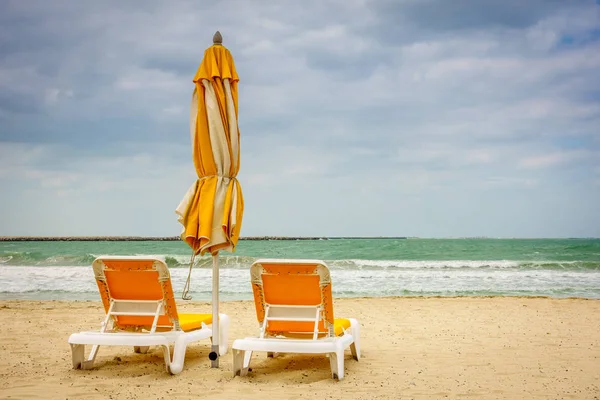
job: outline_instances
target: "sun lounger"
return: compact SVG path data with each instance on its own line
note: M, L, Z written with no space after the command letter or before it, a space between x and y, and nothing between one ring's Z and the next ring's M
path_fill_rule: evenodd
M212 314L178 314L169 272L166 264L158 259L145 257L104 256L96 259L93 263L94 273L106 314L100 330L72 334L68 341L72 348L73 368L78 369L91 369L100 345L110 345L133 346L136 353L144 353L148 351L149 346L162 346L166 368L169 373L176 374L182 371L187 345L200 340L212 338ZM227 352L229 318L224 314L220 314L220 342L219 351L222 356ZM90 355L85 359L85 345L93 345ZM172 359L170 353L170 345L174 345Z
M232 346L234 375L245 376L248 372L252 351L267 352L270 357L278 353L293 353L326 354L329 358L333 378L344 379L344 350L349 347L355 360L360 359L359 324L356 319L334 319L330 274L325 262L316 260L299 260L259 259L251 267L251 280L257 316L260 327L259 336L235 340Z

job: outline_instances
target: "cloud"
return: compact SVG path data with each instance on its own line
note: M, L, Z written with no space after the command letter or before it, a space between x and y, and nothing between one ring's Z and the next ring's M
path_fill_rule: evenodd
M189 104L193 87L191 79L215 30L222 30L225 45L232 51L240 77L241 178L247 207L243 234L490 236L599 236L600 216L592 211L600 196L598 187L600 106L600 6L591 1L480 2L472 0L445 2L440 0L408 1L205 2L149 0L141 10L136 2L6 2L0 16L0 179L10 211L0 212L3 234L36 234L40 228L47 234L176 234L179 230L172 212L195 177L189 147ZM555 218L555 209L569 210L571 218ZM49 199L36 207L31 196ZM70 218L72 206L83 218ZM576 210L569 207L576 200L582 202ZM35 220L48 222L43 229Z
M559 152L551 153L529 157L522 159L519 164L521 167L528 168L545 168L570 163L582 160L597 160L600 155L600 151L592 151L579 149L581 150L566 150Z

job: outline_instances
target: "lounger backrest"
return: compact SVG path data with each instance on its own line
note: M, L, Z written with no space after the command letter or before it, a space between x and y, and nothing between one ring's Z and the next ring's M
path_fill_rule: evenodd
M274 260L262 259L255 262L251 268L252 285L258 322L262 324L265 318L265 310L268 305L309 306L321 306L323 310L322 319L319 324L319 332L326 332L333 323L334 319L330 276L328 268L322 261L312 260ZM286 321L271 321L265 329L272 334L277 332L312 333L314 329L314 324L310 322Z
M103 304L107 313L112 299L117 300L163 300L164 314L159 317L157 326L161 329L170 329L174 326L179 326L178 316L169 271L164 261L152 258L144 259L132 257L128 258L100 257L93 262L93 268ZM121 315L114 317L116 325L121 329L137 329L141 328L148 329L153 325L153 316L125 316Z

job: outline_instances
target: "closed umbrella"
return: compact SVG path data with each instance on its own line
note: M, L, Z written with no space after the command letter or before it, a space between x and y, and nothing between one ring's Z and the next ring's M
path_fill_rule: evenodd
M218 307L219 276L218 253L222 250L233 252L237 243L241 226L244 206L241 186L236 178L240 166L238 115L238 96L237 85L239 80L231 54L222 44L221 34L217 31L213 38L213 45L205 50L203 59L193 79L195 86L192 98L191 111L191 130L192 156L198 178L192 185L177 208L178 220L183 226L181 237L193 250L192 263L195 255L210 253L213 261L212 282L213 343L210 355L213 367L218 367L219 330ZM189 289L189 277L183 297Z

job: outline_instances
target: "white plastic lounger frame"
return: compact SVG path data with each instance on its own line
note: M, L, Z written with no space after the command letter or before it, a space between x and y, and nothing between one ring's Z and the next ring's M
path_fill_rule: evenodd
M168 302L166 298L158 300L122 300L110 298L110 305L101 326L100 331L90 331L71 334L68 340L72 351L73 369L92 369L100 345L121 346L133 346L136 353L146 353L150 346L161 346L167 371L172 374L179 374L183 368L187 345L200 340L212 338L212 331L209 325L202 323L199 329L184 332L180 327L178 320L174 320L170 331L157 331L159 317L167 315ZM154 317L150 331L137 330L133 332L120 330L116 326L114 319L119 316ZM105 281L103 260L148 261L146 257L102 256L96 259L93 265L97 278ZM219 351L222 356L227 353L229 318L226 314L220 314L220 342ZM153 258L153 268L159 272L160 280L170 280L168 269L164 262ZM89 356L85 358L85 345L93 345ZM172 358L170 352L170 345L174 345Z
M333 324L329 324L325 321L327 309L324 305L331 301L330 295L330 285L327 291L323 289L331 283L327 267L323 261L315 260L259 259L252 265L251 270L253 288L262 290L262 281L263 265L271 265L290 266L294 265L315 266L313 275L318 273L322 296L320 304L312 305L298 305L270 304L265 301L264 293L259 294L258 299L255 292L255 301L262 301L264 305L264 318L260 326L260 332L258 337L248 337L234 341L232 347L234 376L238 375L243 376L247 375L253 350L267 352L270 358L279 353L325 354L329 357L332 377L341 380L344 376L344 352L346 348L350 347L353 358L358 361L360 357L360 326L357 320L352 318L347 319L350 323L349 329L344 329L342 335L336 336ZM312 332L289 333L293 336L306 336L306 339L288 338L282 335L268 336L267 327L271 321L306 322L315 324ZM320 322L325 327L325 331L319 331Z

